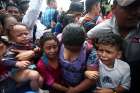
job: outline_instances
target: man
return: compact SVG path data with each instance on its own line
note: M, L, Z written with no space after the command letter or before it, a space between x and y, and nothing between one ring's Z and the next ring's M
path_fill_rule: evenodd
M112 19L107 20L102 23L98 25L92 29L87 33L88 38L92 38L91 39L98 37L98 35L99 35L105 32L112 32L116 34L121 35L125 40L124 45L124 60L129 63L131 70L131 78L132 78L131 82L131 86L130 93L139 93L140 90L139 89L138 85L140 81L140 78L138 74L139 74L140 70L140 56L139 58L140 52L140 0L114 0L113 11L112 9L114 16L113 15Z
M42 13L41 22L41 23L47 27L47 29L54 28L57 21L58 11L56 10L57 6L56 5L56 1L54 0L47 0L47 6L48 6L44 12Z
M19 9L17 5L12 3L8 3L6 7L6 11L9 12L7 13L17 18L17 20L20 20L20 13Z

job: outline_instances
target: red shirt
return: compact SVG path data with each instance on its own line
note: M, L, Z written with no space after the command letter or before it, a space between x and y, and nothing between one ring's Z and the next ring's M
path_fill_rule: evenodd
M62 77L61 79L61 77L62 75L60 67L59 67L56 69L52 68L49 64L46 65L43 61L41 58L37 64L37 69L43 78L45 83L46 84L50 86L51 86L55 83L53 82L58 83L60 84L61 82Z

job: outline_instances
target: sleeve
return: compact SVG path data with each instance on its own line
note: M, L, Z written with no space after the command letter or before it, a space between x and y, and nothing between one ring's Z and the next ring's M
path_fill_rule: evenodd
M7 51L3 57L2 60L2 64L6 66L13 67L15 67L16 61L15 55L16 56L13 52L9 51Z
M96 50L93 48L91 52L88 56L87 61L87 66L91 67L96 70L98 70L99 66L99 59L98 59Z
M34 25L36 20L37 20L38 16L39 16L40 10L42 3L43 0L31 0L29 4L29 7L27 11L26 12L26 13L23 18L22 23L26 24L30 29L32 29Z
M105 21L100 23L87 32L87 37L91 39L97 38L96 37L100 34L105 32L109 32L112 31L113 27L112 29L111 19L109 19Z
M55 80L54 79L50 73L49 74L49 70L48 72L46 68L48 67L43 65L45 64L42 63L42 60L38 60L40 61L37 63L37 70L43 78L44 79L44 83L47 85L52 86L53 85Z
M129 90L131 81L130 72L130 68L128 64L127 63L125 67L123 64L123 68L124 72L122 73L123 75L121 82L121 86L126 89Z

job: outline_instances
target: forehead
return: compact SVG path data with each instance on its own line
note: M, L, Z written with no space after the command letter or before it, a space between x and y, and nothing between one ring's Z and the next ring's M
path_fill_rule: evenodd
M17 23L17 19L15 17L11 16L9 18L8 16L5 20L6 23Z
M13 28L14 31L19 31L17 32L24 31L28 31L27 27L23 25L14 25Z
M118 50L117 46L110 44L98 44L98 49L109 50Z
M45 41L44 45L46 46L57 45L57 41L56 41L53 39Z
M13 6L8 6L7 8L8 12L10 10L19 11L19 9L17 7Z

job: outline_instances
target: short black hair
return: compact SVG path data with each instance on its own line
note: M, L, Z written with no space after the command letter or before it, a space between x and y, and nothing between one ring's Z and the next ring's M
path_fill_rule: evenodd
M43 47L45 42L49 40L55 40L58 44L59 46L59 41L55 35L53 33L49 32L45 32L40 38L39 43L39 45L42 49Z
M82 3L78 2L71 2L69 9L67 12L67 13L71 13L72 14L76 12L82 13L84 9L84 5L83 7Z
M86 0L85 2L86 12L90 12L92 10L92 6L96 4L97 3L99 3L99 0Z
M16 7L19 11L19 8L16 4L12 3L8 3L6 6L6 11L8 8L9 7Z
M95 43L97 45L96 47L98 50L98 44L109 45L115 46L118 50L123 51L123 43L124 41L122 37L118 35L111 32L107 33L102 33L102 34L97 37L99 38L96 38Z
M12 31L14 26L18 25L25 26L27 30L29 30L28 26L25 24L18 22L20 23L16 23L9 26L10 27L6 29L6 33L9 39L11 37L10 32L11 31Z
M72 24L68 24L63 30L62 37L62 43L66 46L81 46L84 42L86 38L86 34L84 28L78 24L74 23L70 23Z

